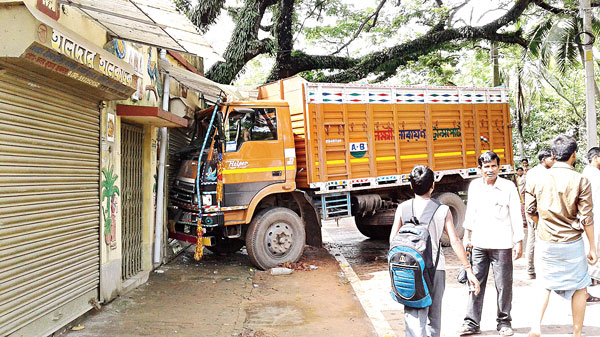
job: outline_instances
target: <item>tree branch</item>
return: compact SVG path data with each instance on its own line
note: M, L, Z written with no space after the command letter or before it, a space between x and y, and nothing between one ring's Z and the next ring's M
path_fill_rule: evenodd
M248 0L243 8L239 12L238 23L237 23L228 46L223 55L226 62L218 62L211 67L206 73L206 77L217 82L227 84L231 83L249 60L260 54L273 50L273 41L269 39L258 40L258 33L261 21L267 8L275 4L275 0Z
M271 25L259 25L259 26L261 30L266 32L270 32L273 27L272 23Z
M292 31L294 7L295 0L280 0L278 13L276 19L276 27L275 31L277 42L277 52L274 66L268 78L268 81L273 81L281 78L285 78L291 76L290 62L293 46L293 36Z
M468 4L470 0L464 0L464 2L463 3L458 5L451 9L451 10L448 16L447 23L450 26L454 17L459 10L463 7Z
M552 6L549 4L548 4L542 0L534 0L533 3L539 7L545 10L554 14L561 14L565 13L566 10L564 8L560 8Z
M585 118L579 112L576 105L569 99L565 96L563 92L546 76L546 72L542 69L539 73L545 81L545 82L549 84L556 93L568 103L571 105L575 114L581 121L585 123ZM551 76L552 76L556 82L556 78L551 74L547 74Z
M359 64L360 59L355 58L327 55L309 55L299 51L296 51L292 54L291 61L295 66L296 73L311 70L334 69L348 69Z
M302 31L306 22L314 13L318 8L319 10L319 17L323 8L322 7L324 0L317 0L316 4L315 2L315 6L312 10L304 19L293 40L293 42L295 42Z
M459 28L453 28L440 31L432 31L411 41L365 56L356 66L336 74L325 77L323 81L345 83L361 79L372 73L396 71L397 67L428 53L432 51L442 43L458 40L479 40L484 39L513 44L518 44L525 48L527 44L526 40L522 38L520 31L505 33L496 33L499 29L517 19L529 5L532 0L518 0L512 8L499 18L483 26L477 27L468 26Z
M376 25L377 19L380 12L383 6L386 2L388 0L381 0L378 6L375 11L364 20L359 27L350 40L348 40L345 44L340 47L334 52L330 55L334 55L337 54L342 50L345 48L359 36L363 29L367 24L370 20L374 20L370 26L371 27L366 30L368 31Z

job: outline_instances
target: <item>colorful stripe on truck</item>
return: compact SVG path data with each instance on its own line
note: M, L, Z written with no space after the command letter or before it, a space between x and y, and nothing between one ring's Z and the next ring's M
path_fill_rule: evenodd
M311 183L309 188L317 189L316 194L320 194L368 189L383 187L402 186L409 185L408 174L394 175L374 177L370 177L322 182ZM467 168L465 169L460 169L435 171L435 181L438 182L446 175L459 175L464 179L473 179L481 176L476 168ZM514 174L515 172L511 165L500 165L500 175Z
M354 104L377 103L412 104L434 103L437 104L477 104L500 103L508 103L508 96L506 88L474 88L452 87L417 87L399 86L389 87L369 85L318 83L306 83L306 103Z

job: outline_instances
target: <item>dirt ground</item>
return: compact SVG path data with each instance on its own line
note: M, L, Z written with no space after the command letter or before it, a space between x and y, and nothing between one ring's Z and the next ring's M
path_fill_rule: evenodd
M301 260L293 266L298 269L289 275L272 275L268 272L258 271L251 266L245 251L229 256L217 256L209 253L199 262L193 261L193 245L168 264L153 272L148 282L140 287L76 321L62 335L71 337L94 336L216 336L270 337L291 336L375 336L375 332L351 286L340 270L338 264L325 249L307 248ZM82 330L74 331L69 329L79 324Z

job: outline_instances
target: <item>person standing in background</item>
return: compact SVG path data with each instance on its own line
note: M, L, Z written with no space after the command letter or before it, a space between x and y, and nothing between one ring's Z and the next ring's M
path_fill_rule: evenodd
M541 337L541 323L549 301L551 290L571 301L573 324L573 337L580 337L584 321L587 293L586 288L592 283L588 274L588 263L592 265L597 262L597 258L594 237L594 225L591 187L588 179L573 169L578 145L573 137L561 135L551 141L551 150L556 162L552 167L538 175L527 191L525 204L527 215L537 224L536 229L537 233L535 261L539 291L539 301L534 304L537 308L528 337ZM584 247L583 232L591 242L587 257Z
M537 156L539 164L532 168L528 174L525 190L530 190L531 186L535 183L535 178L541 176L547 169L551 168L554 163L554 157L551 152L550 148L544 148L538 152ZM530 279L535 279L536 277L534 261L534 252L536 236L535 231L535 223L531 220L527 218L528 232L527 239L526 254L528 265L527 272Z
M528 160L527 158L523 158L521 161L522 166L524 170L525 175L527 174L530 169Z
M516 179L517 189L519 193L521 205L521 210L523 222L523 226L526 227L527 225L524 206L524 197L526 181L526 177L524 169L522 167L518 167L516 171L517 171L517 177Z
M582 173L590 182L592 190L592 198L595 209L594 210L594 223L600 224L600 147L593 147L587 152L587 157L589 164L584 169ZM596 285L600 284L600 264L596 264L588 267L589 273L592 279L592 285ZM595 234L595 242L597 248L599 244L600 232L596 227ZM590 295L587 301L590 302L598 302L598 298ZM586 241L588 247L590 243Z

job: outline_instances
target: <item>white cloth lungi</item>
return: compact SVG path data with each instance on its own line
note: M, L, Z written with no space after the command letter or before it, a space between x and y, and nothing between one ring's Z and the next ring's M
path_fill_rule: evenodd
M571 298L576 290L587 288L591 283L591 279L588 273L588 267L583 238L572 242L551 242L540 240L536 240L535 253L535 262L538 284L546 289L554 291L561 296L567 299Z

